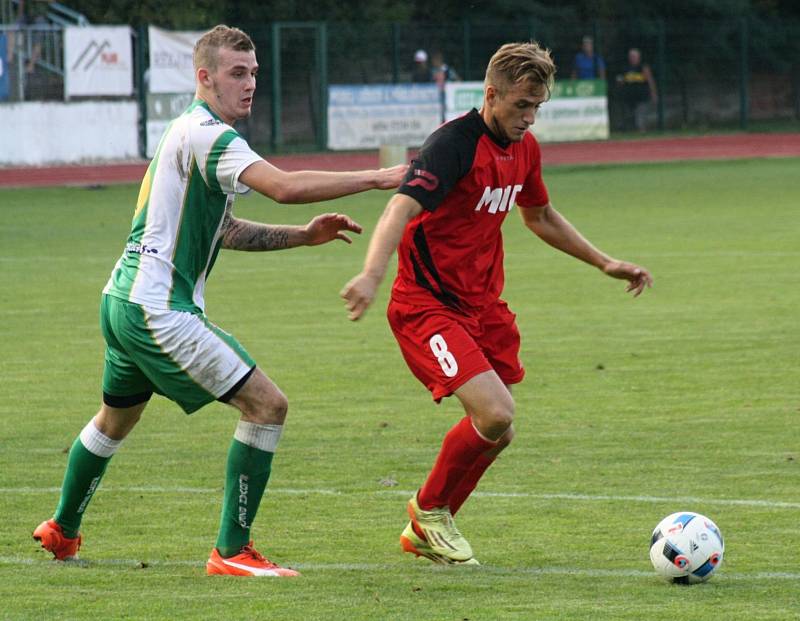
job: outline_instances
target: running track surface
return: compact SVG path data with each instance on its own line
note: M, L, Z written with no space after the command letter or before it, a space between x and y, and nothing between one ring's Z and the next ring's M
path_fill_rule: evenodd
M611 163L624 163L776 157L800 157L800 134L765 134L753 133L717 136L685 137L658 139L616 140L596 142L541 144L544 166L575 165L593 165ZM140 182L148 162L133 162L86 166L24 167L0 168L0 187L84 186ZM339 171L377 168L378 164L378 151L310 154L279 155L268 158L271 163L285 170L317 169Z

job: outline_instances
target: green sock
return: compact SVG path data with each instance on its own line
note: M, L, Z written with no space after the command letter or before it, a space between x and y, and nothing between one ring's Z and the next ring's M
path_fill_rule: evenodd
M250 542L250 528L254 519L269 478L274 453L258 449L233 438L228 454L224 495L220 529L216 545L221 556L228 557L238 554L241 548Z
M70 449L67 468L65 474L59 503L54 516L55 521L61 526L65 536L69 538L77 537L83 513L97 488L109 462L112 457L101 457L87 450L79 437L75 441Z

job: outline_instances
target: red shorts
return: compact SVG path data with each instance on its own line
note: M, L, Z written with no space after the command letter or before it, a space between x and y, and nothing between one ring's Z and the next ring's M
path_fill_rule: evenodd
M465 315L442 306L418 306L391 300L387 310L388 321L411 372L430 390L435 401L450 395L468 380L482 372L494 370L506 385L515 384L523 379L525 372L519 357L520 337L514 315L502 299L476 313Z

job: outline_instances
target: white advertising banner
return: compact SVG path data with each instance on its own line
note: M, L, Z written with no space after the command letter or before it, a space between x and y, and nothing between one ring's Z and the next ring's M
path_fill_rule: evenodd
M3 104L3 121L0 125L0 145L13 145L13 148L0 148L0 165L25 166L102 163L111 160L129 160L139 157L138 105L134 100L112 101L89 100L78 102L27 102Z
M203 33L199 31L169 31L151 26L148 28L149 42L149 93L193 93L195 89L195 78L192 57L194 46L197 40Z
M419 147L425 139L441 122L441 103L438 87L434 84L377 84L373 85L333 85L329 87L328 110L328 148L336 150L359 149L373 149L385 145L396 145L410 147Z
M68 26L64 31L65 97L84 96L130 96L133 92L133 71L131 29L127 26L78 27Z
M559 80L554 86L551 99L540 108L532 131L540 142L551 142L608 139L609 135L609 125L606 86L605 82L600 80ZM445 98L445 118L449 120L467 112L473 108L480 108L483 100L483 82L451 82L446 85Z

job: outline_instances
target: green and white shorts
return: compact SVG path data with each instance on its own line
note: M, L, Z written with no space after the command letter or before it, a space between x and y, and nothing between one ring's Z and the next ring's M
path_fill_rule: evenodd
M148 400L154 391L176 402L188 414L215 400L228 401L244 383L255 368L255 362L233 336L225 332L209 321L205 315L181 311L154 309L103 294L101 302L101 329L106 341L105 364L103 378L103 399L107 405L120 408L129 407Z

